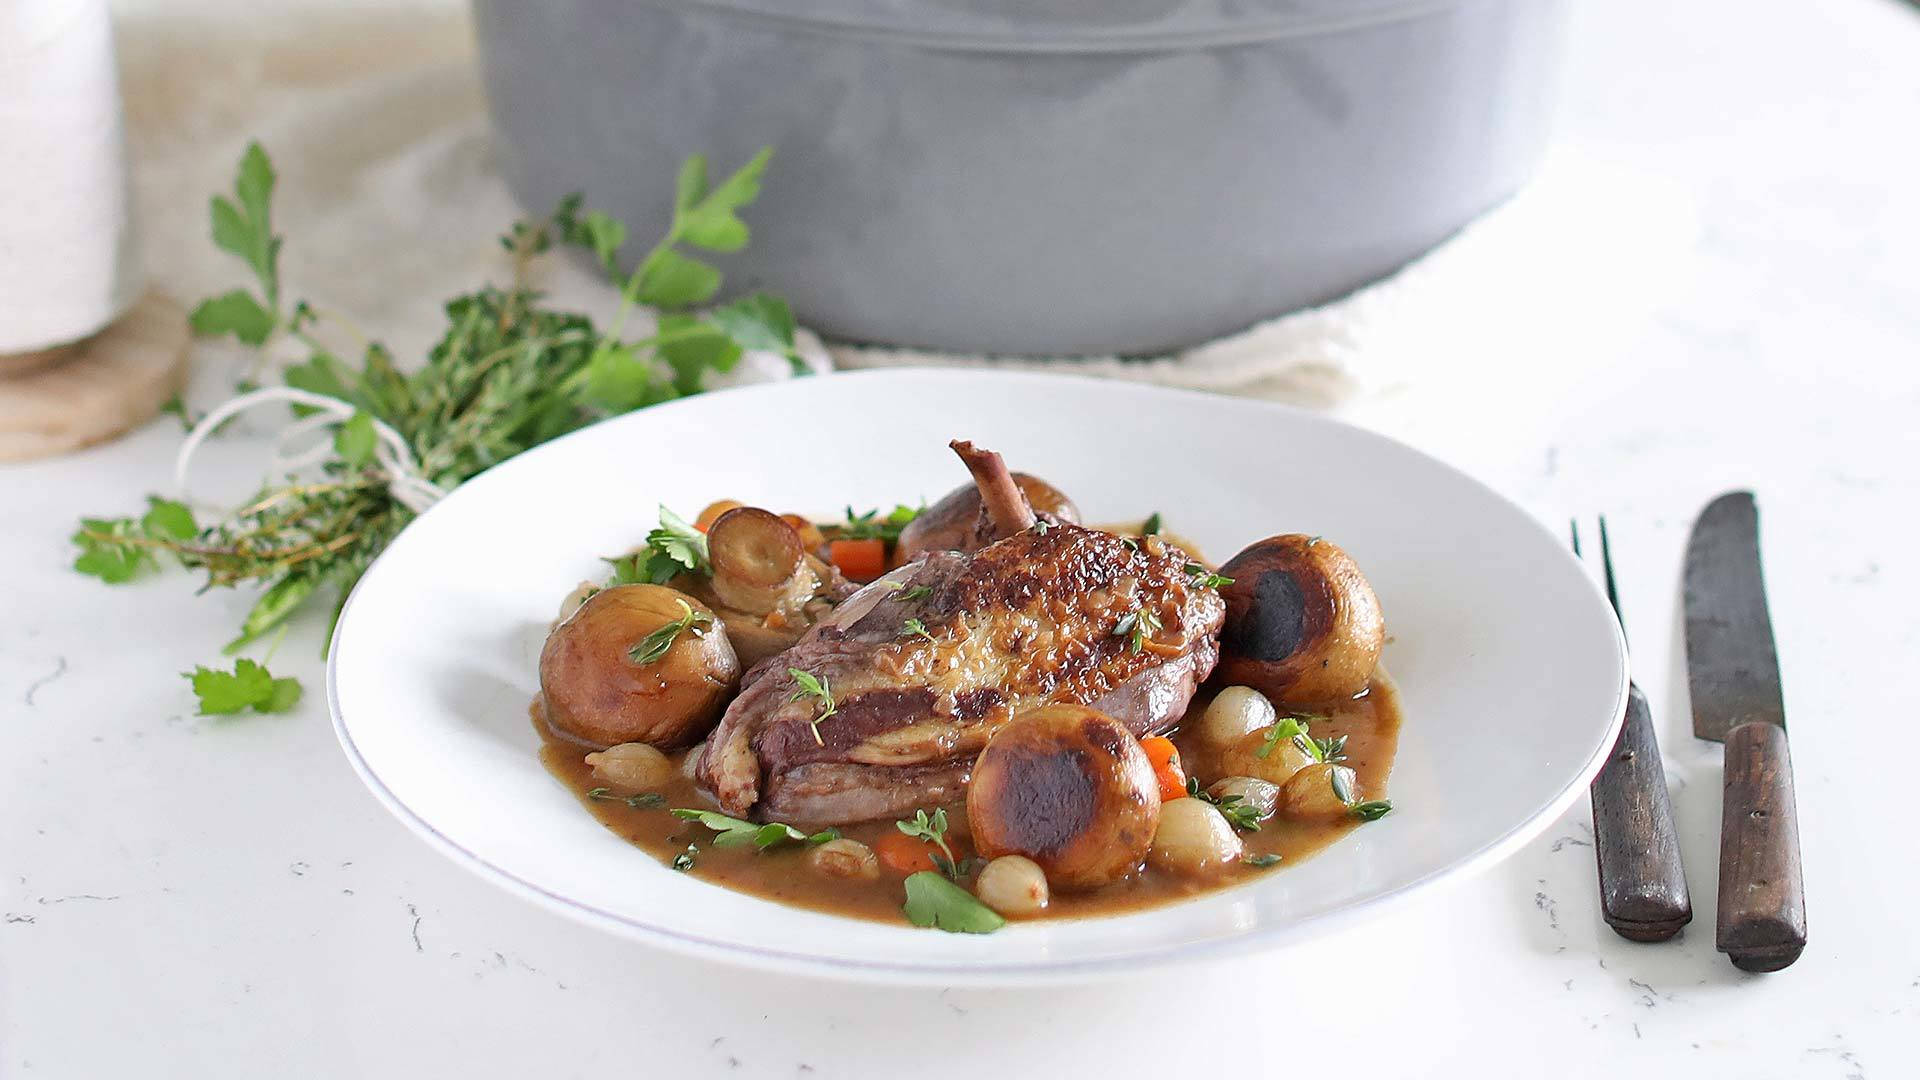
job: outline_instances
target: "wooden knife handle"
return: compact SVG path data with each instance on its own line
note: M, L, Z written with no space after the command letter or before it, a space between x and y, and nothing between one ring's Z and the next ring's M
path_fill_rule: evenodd
M1670 797L1647 701L1638 686L1631 686L1622 730L1611 756L1593 782L1590 790L1603 917L1618 934L1633 941L1656 942L1672 939L1692 918L1692 910L1673 818Z
M1804 897L1796 813L1787 736L1782 726L1754 721L1734 728L1726 739L1716 947L1742 970L1767 973L1790 966L1802 953L1806 940Z

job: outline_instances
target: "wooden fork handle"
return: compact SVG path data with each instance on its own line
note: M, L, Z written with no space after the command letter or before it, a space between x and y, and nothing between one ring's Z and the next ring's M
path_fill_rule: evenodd
M1795 802L1787 737L1783 726L1752 721L1734 728L1726 738L1716 945L1739 969L1755 972L1774 972L1790 965L1802 954L1806 941L1805 907Z
M1631 686L1622 730L1611 756L1590 786L1602 912L1607 923L1622 937L1641 942L1660 942L1675 936L1693 917L1673 818L1670 797L1646 698L1637 686Z

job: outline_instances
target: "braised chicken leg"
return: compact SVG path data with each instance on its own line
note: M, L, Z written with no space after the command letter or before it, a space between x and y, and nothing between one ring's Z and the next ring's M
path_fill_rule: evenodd
M702 752L695 776L728 813L819 824L860 821L951 800L963 794L971 765L989 735L1020 709L1056 702L1090 705L1142 736L1171 727L1216 662L1225 606L1217 591L1196 579L1190 554L1158 537L1129 538L1037 517L998 454L958 441L952 445L972 473L994 538L974 553L939 552L903 567L861 589L787 651L752 670Z

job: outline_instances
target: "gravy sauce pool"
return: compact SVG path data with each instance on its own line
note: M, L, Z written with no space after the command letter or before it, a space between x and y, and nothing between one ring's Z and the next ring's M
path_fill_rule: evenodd
M541 761L602 824L666 866L693 843L698 849L690 875L718 885L793 906L902 925L903 876L884 868L878 881L853 881L825 876L809 865L806 845L786 845L766 851L711 846L712 830L669 814L670 807L714 808L714 803L686 777L686 751L669 755L677 767L674 780L656 791L665 800L654 808L630 808L621 797L592 798L588 792L602 786L584 761L585 748L555 736L543 721L537 700L532 710L533 723L543 740ZM1237 864L1206 880L1144 868L1130 879L1087 893L1055 892L1043 918L1071 918L1124 912L1157 906L1276 873L1324 849L1360 823L1356 819L1332 824L1308 824L1271 818L1256 832L1240 833L1248 854L1278 854L1282 862L1263 869ZM1311 729L1316 737L1347 736L1345 764L1355 770L1359 800L1384 799L1402 722L1397 694L1382 670L1367 695L1318 712ZM1208 783L1219 778L1217 767L1176 731L1171 734L1189 771ZM973 856L963 802L948 805L949 840L960 859ZM890 820L839 827L843 835L872 845L882 835L898 831ZM1193 700L1188 715L1198 717L1212 696L1204 693Z

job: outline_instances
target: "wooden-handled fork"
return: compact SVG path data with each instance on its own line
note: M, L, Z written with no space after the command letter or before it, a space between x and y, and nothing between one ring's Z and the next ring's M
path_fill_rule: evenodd
M1624 721L1617 743L1590 788L1602 911L1606 921L1620 936L1643 943L1669 940L1691 921L1692 911L1666 781L1647 700L1638 686L1630 683ZM1599 518L1600 555L1606 593L1625 636L1605 519ZM1571 528L1575 556L1582 555L1577 522Z

